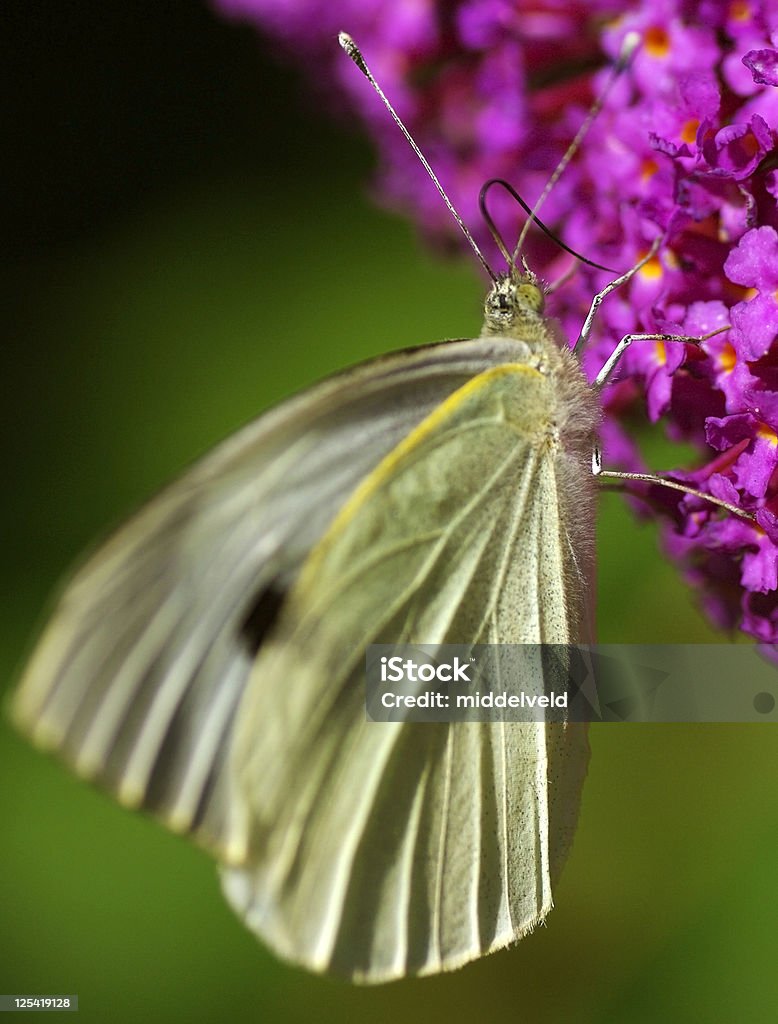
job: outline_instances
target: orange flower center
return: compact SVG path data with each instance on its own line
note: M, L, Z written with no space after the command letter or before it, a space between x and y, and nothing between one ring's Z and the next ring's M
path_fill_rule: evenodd
M670 49L670 39L666 30L660 26L655 26L647 30L644 39L644 45L646 50L651 56L661 58L666 57Z
M654 280L658 279L662 276L663 270L661 262L658 256L653 256L640 270L639 272L641 276L649 280Z
M700 121L697 119L691 119L684 124L681 130L680 135L682 141L691 144L696 142L697 134L700 125Z
M641 181L647 181L658 171L659 167L656 161L650 158L648 158L643 160L641 167Z
M729 342L725 342L717 360L719 366L724 373L731 373L736 365L737 359L735 349Z
M761 424L758 428L756 434L757 437L768 442L772 448L778 447L778 436L771 428L764 424Z
M730 4L729 11L729 16L732 20L741 21L748 21L751 17L751 10L750 5L742 0L735 0Z

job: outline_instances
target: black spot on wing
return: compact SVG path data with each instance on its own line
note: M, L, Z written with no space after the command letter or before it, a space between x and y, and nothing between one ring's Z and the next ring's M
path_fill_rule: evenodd
M278 581L274 581L264 588L257 596L249 608L240 627L239 634L241 640L250 655L254 656L263 644L265 638L274 625L278 618L289 589Z

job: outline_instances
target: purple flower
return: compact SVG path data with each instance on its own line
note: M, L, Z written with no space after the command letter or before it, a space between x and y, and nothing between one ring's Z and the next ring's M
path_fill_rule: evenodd
M773 147L774 141L773 134L762 117L755 113L748 123L731 124L722 128L711 137L706 138L703 148L706 160L715 174L716 170L723 177L730 177L738 181L749 178L766 155Z
M499 259L476 211L482 181L503 175L532 203L578 128L627 32L637 31L643 43L544 208L543 219L559 230L567 243L607 266L630 268L660 235L663 248L628 285L604 302L596 335L584 356L584 367L593 377L623 334L659 331L695 335L729 327L700 345L637 343L626 352L614 383L604 391L606 462L641 471L640 455L620 425L623 415L642 405L649 419L664 424L669 437L693 443L698 464L674 475L752 515L742 520L701 499L652 486L649 496L663 522L664 546L699 592L713 621L726 628L740 627L769 645L778 642L778 89L778 9L772 0L593 0L587 3L564 0L347 0L334 6L319 0L213 0L222 13L252 21L296 55L360 113L380 152L379 192L385 202L407 209L432 237L449 239L456 230L410 151L363 80L340 55L334 38L341 27L354 34L376 74L435 168L458 209L496 263ZM554 310L571 336L576 336L591 297L607 278L582 265L554 297ZM538 234L527 246L527 259L550 280L562 276L571 260ZM501 225L516 215L504 197L495 194L493 205Z
M748 445L731 465L731 475L737 492L743 492L755 498L764 498L773 474L778 464L778 436L773 429L748 413L720 418L708 417L706 424L707 439L712 448L727 452L733 450L742 440L748 440ZM732 490L730 497L735 499L734 503L740 505L739 494Z
M773 86L778 85L778 51L770 48L749 51L742 59L742 63L748 68L752 75L755 83Z

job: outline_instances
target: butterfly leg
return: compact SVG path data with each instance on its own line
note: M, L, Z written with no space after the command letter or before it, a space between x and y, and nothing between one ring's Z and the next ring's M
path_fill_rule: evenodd
M654 484L693 495L749 521L754 521L753 514L687 485L655 474L643 474L603 470L600 448L595 445L592 457L592 473L597 477L608 479L649 483ZM636 341L682 342L697 344L730 328L728 324L700 336L677 335L662 333L628 334L621 339L595 378L593 386L599 390L607 383L626 350ZM645 256L628 271L608 284L594 297L573 351L588 342L596 314L604 298L631 279L645 264L655 256L661 244L661 238L655 241Z
M665 333L628 334L621 339L597 375L593 384L594 388L600 388L607 383L618 363L629 346L635 342L651 341L672 342L683 342L696 345L730 328L729 324L717 328L703 335L694 336Z
M592 471L595 476L610 479L645 482L662 486L695 496L750 521L754 521L753 514L723 500L689 486L656 474L645 474L603 470L600 449L595 445L592 458ZM699 336L676 335L659 333L626 335L618 344L596 377L594 386L598 388L604 386L627 348L635 341L677 341L697 344L730 328L726 325Z
M587 343L590 337L595 317L603 300L615 290L627 282L647 263L655 256L661 245L663 238L657 238L645 256L626 272L606 285L593 299L578 338L573 348L574 353Z
M643 482L657 485L689 494L704 500L709 503L725 509L729 512L754 523L754 515L730 503L692 487L656 474L646 474L603 470L602 465L600 448L595 446L592 457L592 474L599 478Z

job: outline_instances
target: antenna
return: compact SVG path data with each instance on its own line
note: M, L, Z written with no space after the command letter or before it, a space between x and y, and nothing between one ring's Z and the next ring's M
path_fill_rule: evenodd
M603 89L592 105L585 119L545 186L540 196L534 205L523 227L513 254L513 264L518 261L527 234L533 222L537 222L537 214L563 172L578 149L583 139L601 110L613 86L628 65L642 39L636 31L626 33L618 59L612 70L611 74Z
M424 167L443 200L447 208L460 228L482 265L493 282L497 282L497 277L487 262L476 242L449 198L427 160L375 79L355 41L346 32L340 32L338 38L340 45L371 84L409 144Z

